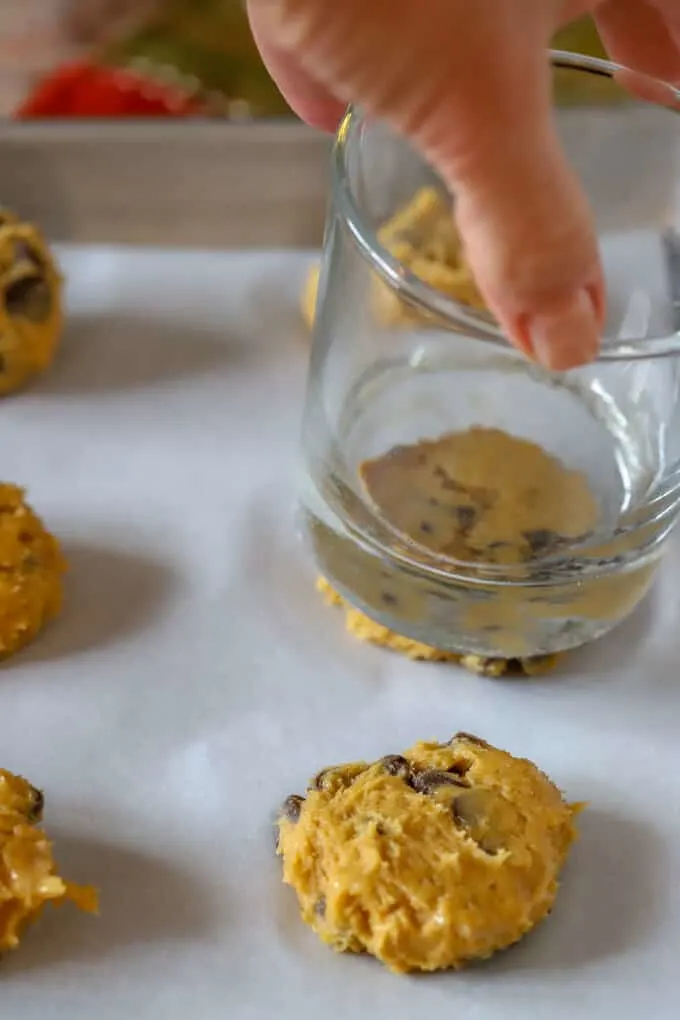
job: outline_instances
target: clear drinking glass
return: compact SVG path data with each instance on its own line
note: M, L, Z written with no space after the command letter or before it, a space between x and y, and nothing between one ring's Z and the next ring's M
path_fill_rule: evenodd
M590 366L558 375L532 364L508 345L465 274L445 212L450 203L439 180L407 143L385 126L351 109L340 128L332 161L332 196L327 222L303 432L305 474L302 495L304 524L321 573L346 600L394 631L444 650L507 659L549 654L590 642L623 620L646 594L680 508L680 239L680 122L677 90L600 60L553 51L555 115L568 155L581 177L594 210L607 281L609 309L600 359Z

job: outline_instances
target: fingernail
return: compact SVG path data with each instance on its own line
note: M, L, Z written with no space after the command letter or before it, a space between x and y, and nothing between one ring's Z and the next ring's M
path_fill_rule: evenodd
M570 369L589 362L597 355L600 343L600 323L591 297L586 289L582 288L575 292L570 300L551 311L536 316L528 322L528 334L534 358L546 368L558 371Z

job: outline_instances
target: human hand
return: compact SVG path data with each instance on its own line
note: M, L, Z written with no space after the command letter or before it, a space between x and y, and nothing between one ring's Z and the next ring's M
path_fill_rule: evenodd
M251 24L260 52L287 100L303 119L323 129L334 130L348 103L358 103L408 136L440 174L456 198L456 218L480 291L509 337L519 348L551 369L564 370L596 357L605 309L604 285L596 238L586 198L562 151L552 116L550 72L545 54L556 28L591 10L612 60L671 82L680 82L680 0L419 0L341 0L246 0Z

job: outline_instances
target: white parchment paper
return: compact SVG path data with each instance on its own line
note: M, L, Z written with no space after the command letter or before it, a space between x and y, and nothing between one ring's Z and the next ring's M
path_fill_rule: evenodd
M680 943L680 557L673 551L651 598L617 634L569 658L557 675L525 682L487 682L451 667L411 663L348 639L339 615L321 605L294 529L295 468L307 349L296 301L309 256L165 254L72 248L62 252L70 289L71 324L58 365L34 389L0 404L1 476L25 485L37 510L63 540L71 565L66 613L33 648L4 666L0 680L1 765L25 774L47 792L46 823L67 876L101 887L102 913L96 920L67 909L49 912L1 968L0 1017L10 1020L268 1020L281 1017L389 1020L463 1016L468 1020L570 1020L574 1017L669 1020L677 1015L677 948ZM281 885L270 823L277 804L325 763L398 751L418 738L445 738L458 729L470 730L539 763L572 798L591 801L556 909L541 929L496 960L468 972L415 979L393 977L370 959L336 956L299 922L292 893Z

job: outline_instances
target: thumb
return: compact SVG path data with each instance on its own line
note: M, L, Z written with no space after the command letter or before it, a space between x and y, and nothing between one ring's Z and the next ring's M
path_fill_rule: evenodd
M561 149L552 119L550 75L545 50L563 7L562 0L423 0L345 0L339 5L322 0L249 0L250 13L257 18L260 34L276 41L278 50L292 56L307 77L343 102L359 102L372 114L383 118L410 138L441 175L455 197L456 217L471 266L485 299L513 343L552 369L565 369L588 361L597 354L603 309L603 287L596 240L587 203Z

